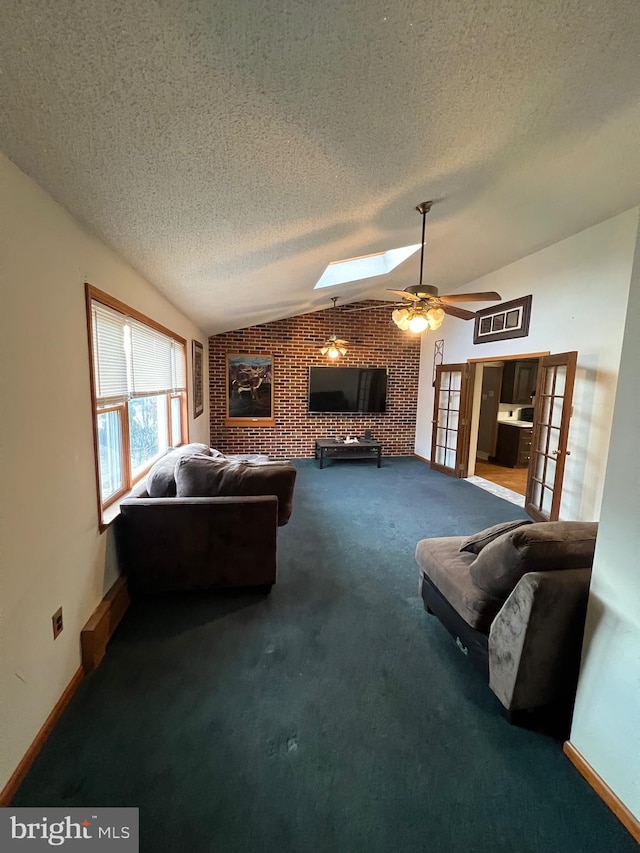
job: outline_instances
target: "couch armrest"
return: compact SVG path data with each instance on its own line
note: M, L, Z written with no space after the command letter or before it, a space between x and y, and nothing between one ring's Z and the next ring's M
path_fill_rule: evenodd
M523 576L493 621L489 634L489 683L492 690L508 711L528 710L550 705L570 705L574 700L579 668L591 571L590 569L569 569L549 572L532 572Z
M251 497L126 499L120 505L120 515L116 522L116 538L121 566L133 594L239 586L269 586L276 582L277 497L272 496Z

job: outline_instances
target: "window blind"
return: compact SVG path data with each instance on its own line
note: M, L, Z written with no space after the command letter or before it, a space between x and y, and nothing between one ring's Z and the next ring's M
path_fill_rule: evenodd
M172 390L172 376L171 339L154 329L134 320L129 320L131 347L131 394L135 397L166 393Z
M127 399L129 392L125 338L125 326L126 318L121 314L94 301L92 305L94 372L96 402L101 405L110 402L115 402Z
M92 301L94 366L96 401L99 405L141 397L181 391L186 390L186 365L184 347L181 343L149 326L105 306L97 301Z
M171 345L172 383L172 391L181 391L186 390L186 371L185 350L183 346L177 342L172 340Z

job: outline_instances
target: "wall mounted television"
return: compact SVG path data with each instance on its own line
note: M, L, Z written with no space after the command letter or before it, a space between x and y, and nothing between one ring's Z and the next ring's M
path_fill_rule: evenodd
M311 366L309 372L308 412L313 413L382 413L386 412L387 382L388 368L328 367L317 367Z

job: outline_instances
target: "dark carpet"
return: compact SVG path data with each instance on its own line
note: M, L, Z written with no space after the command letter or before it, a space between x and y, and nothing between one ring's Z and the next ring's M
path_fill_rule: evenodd
M142 850L230 853L335 853L430 853L636 852L636 844L561 753L562 742L542 733L513 727L500 715L499 703L436 619L427 615L420 600L413 552L418 538L474 532L499 521L525 516L520 509L468 483L434 473L418 459L385 459L380 471L369 461L338 461L319 471L312 460L297 461L299 472L292 520L279 534L279 580L269 598L251 594L178 596L135 604L126 615L100 668L84 681L15 798L14 805L139 806Z

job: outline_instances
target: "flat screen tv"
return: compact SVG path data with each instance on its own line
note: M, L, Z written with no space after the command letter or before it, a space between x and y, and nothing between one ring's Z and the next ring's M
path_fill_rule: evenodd
M309 385L308 408L309 413L337 412L360 413L382 413L386 412L387 368L327 367L309 367Z

